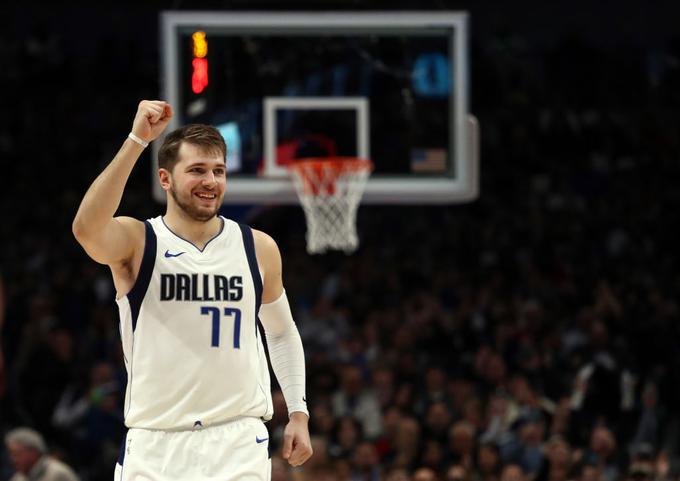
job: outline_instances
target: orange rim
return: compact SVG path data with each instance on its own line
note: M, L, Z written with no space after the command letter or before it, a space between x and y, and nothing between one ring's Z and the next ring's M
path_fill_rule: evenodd
M373 164L370 160L353 157L319 157L311 158L297 159L286 166L290 170L292 174L298 176L302 183L302 191L298 194L316 196L320 194L328 195L332 196L336 194L336 180L343 174L351 172L371 172L373 168Z

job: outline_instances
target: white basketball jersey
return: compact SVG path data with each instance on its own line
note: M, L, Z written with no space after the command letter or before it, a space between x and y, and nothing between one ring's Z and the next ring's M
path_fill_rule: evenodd
M128 295L117 300L120 314L120 329L128 377L125 399L125 424L129 427L152 429L179 430L220 423L242 416L248 416L270 419L273 411L267 360L257 327L257 313L261 302L262 284L250 228L222 217L223 228L202 250L173 233L159 216L146 222L146 244L139 274L135 283Z

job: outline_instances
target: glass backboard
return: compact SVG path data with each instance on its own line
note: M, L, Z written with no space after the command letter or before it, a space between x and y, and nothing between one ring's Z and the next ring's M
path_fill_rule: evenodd
M161 13L162 97L173 105L176 115L168 130L190 123L208 123L220 129L227 142L228 188L225 203L297 203L297 199L286 165L300 158L333 156L369 158L375 166L362 201L369 203L448 203L474 199L478 193L476 131L468 113L467 15L453 12L326 12L322 13L236 12L178 12ZM154 176L154 195L159 201L166 199Z

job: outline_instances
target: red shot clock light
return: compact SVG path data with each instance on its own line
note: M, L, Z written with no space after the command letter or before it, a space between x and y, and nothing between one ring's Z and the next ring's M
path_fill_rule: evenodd
M208 49L208 44L205 32L201 31L197 31L192 34L193 48L193 56L192 65L193 69L192 78L192 91L196 94L201 94L208 84L208 61L207 57Z
M207 59L203 58L194 58L192 62L193 69L192 80L192 91L196 94L202 93L205 88L208 84L208 63Z

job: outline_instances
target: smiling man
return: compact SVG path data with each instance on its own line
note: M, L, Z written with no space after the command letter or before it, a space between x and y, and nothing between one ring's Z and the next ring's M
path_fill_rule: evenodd
M275 241L266 234L218 215L226 187L226 144L216 128L205 125L187 125L168 134L158 152L159 180L168 197L166 215L142 221L129 217L115 217L128 178L143 149L164 131L173 115L171 106L163 101L141 101L131 132L112 161L93 183L85 195L73 223L73 235L94 260L110 267L117 294L122 342L128 376L125 398L125 422L128 430L116 468L115 480L151 479L155 481L216 479L233 480L269 480L268 431L263 423L273 415L267 361L257 327L258 317L264 328L273 369L281 385L290 415L284 435L283 456L293 467L302 464L312 455L305 398L305 370L303 349L283 287L281 255Z

